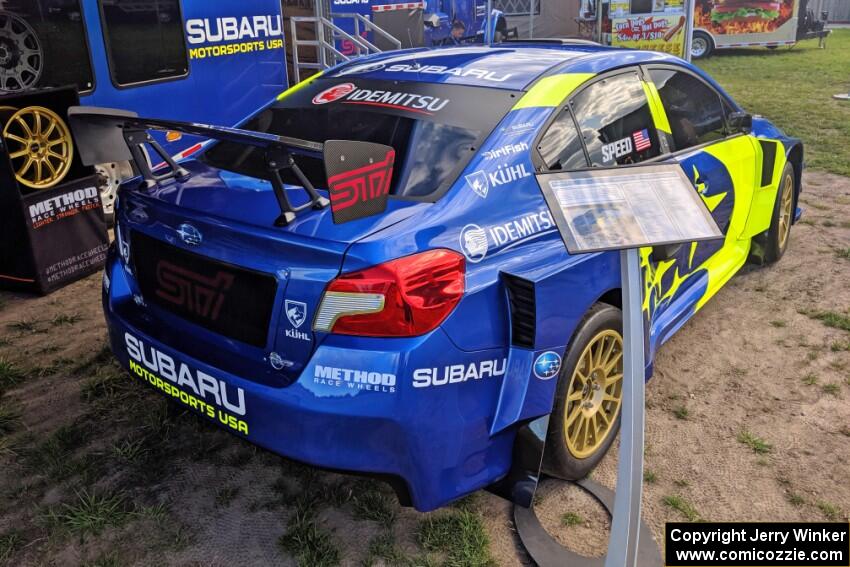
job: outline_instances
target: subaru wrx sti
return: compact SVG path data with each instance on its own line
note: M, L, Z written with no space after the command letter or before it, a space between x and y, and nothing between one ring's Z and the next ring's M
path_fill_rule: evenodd
M123 185L118 198L116 237L104 276L103 303L114 353L130 373L179 403L255 444L312 465L385 478L416 508L427 511L506 477L519 431L534 419L551 413L544 467L567 479L585 476L609 449L617 432L622 399L622 336L619 258L615 252L569 255L540 190L548 175L589 168L635 167L643 163L676 163L683 169L723 233L723 240L641 250L649 377L654 353L747 262L774 262L785 253L801 187L803 146L763 118L749 116L707 74L675 57L584 44L537 42L385 53L337 66L286 91L236 129L152 120L101 109L77 109L71 118L87 159L101 158L124 142L134 156L149 129L171 129L217 139L201 155L151 171ZM98 143L111 131L121 131L121 144Z

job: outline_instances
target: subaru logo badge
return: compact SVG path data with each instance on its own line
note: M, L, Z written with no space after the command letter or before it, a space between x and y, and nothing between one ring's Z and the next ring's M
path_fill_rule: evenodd
M177 233L183 242L192 246L196 246L202 243L203 237L200 231L192 225L187 223L184 223L178 226Z
M534 363L533 370L535 376L542 380L548 380L558 375L561 367L561 356L557 353L553 351L547 351L538 356Z

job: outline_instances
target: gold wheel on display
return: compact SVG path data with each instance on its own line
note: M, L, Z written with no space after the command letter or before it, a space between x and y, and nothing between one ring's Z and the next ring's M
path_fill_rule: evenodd
M57 114L49 109L38 106L30 106L17 111L6 121L2 133L7 145L17 181L24 186L35 189L47 189L61 182L70 169L73 157L73 146L69 128Z
M591 340L582 352L570 381L564 418L564 434L568 450L574 457L582 459L590 457L601 447L612 430L620 411L622 400L623 370L623 341L619 332L608 329L600 332Z
M785 248L790 232L793 214L793 202L794 182L792 174L788 173L783 177L782 196L782 200L780 204L779 232L778 234L780 251Z

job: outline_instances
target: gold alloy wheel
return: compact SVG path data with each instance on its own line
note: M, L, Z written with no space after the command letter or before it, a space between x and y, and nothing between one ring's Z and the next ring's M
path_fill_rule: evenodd
M778 242L780 251L785 248L790 232L792 222L793 206L793 176L789 173L783 178L782 199L780 206L779 231L778 236L779 240Z
M7 143L9 156L12 162L16 178L24 186L36 189L47 189L61 182L70 169L73 156L73 146L69 129L62 119L54 112L41 106L30 106L15 112L6 122L2 133Z
M576 458L587 458L599 449L610 433L621 408L623 376L623 342L619 332L612 330L605 330L598 333L585 348L580 357L570 382L564 419L564 433L568 451Z

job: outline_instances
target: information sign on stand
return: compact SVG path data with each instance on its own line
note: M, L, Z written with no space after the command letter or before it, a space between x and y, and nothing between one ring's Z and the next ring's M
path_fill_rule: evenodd
M613 506L611 536L604 566L609 567L635 567L639 558L657 555L638 553L639 533L652 540L647 529L641 527L640 514L643 476L645 363L644 356L644 317L642 309L643 282L641 278L639 248L723 238L722 233L695 188L678 164L653 164L611 169L600 169L539 175L537 179L569 253L574 254L620 250L623 301L624 372L622 419L617 482ZM529 506L519 514L515 511L518 533L532 557L541 565L572 564L599 565L602 560L595 558L584 558L563 548L559 558L555 540L544 538ZM579 485L599 497L586 480ZM641 544L643 551L652 541Z

